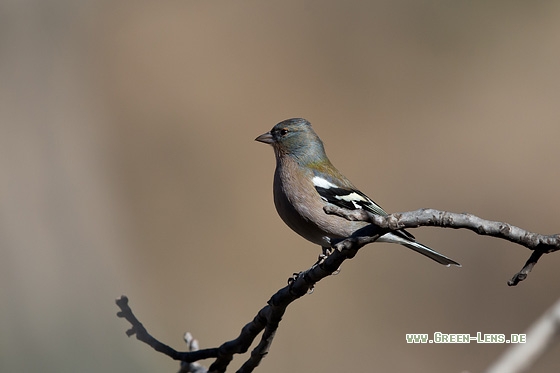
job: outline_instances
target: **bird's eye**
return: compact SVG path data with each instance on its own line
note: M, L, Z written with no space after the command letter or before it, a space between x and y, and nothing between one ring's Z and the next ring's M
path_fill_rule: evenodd
M281 129L280 131L280 135L282 136L284 136L289 132L288 130L284 128L285 129Z

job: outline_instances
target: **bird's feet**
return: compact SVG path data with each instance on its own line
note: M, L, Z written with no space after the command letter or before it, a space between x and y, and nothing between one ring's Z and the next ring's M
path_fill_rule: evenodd
M331 247L322 247L322 252L318 257L317 262L313 265L319 265L323 264L326 259L335 251L335 249ZM331 275L338 275L341 270L340 266L338 269L334 271Z
M297 279L299 276L301 272L297 273L293 273L291 277L289 278L288 279L288 285L290 285L294 283Z
M331 255L334 250L333 248L329 247L322 247L322 253L319 255L317 260L315 264L313 265L319 265L321 264L327 259L329 255Z
M288 285L292 285L299 277L302 273L303 272L298 272L300 273L293 273L291 277L288 280ZM307 294L312 294L314 291L314 285L310 285L312 286L307 290Z

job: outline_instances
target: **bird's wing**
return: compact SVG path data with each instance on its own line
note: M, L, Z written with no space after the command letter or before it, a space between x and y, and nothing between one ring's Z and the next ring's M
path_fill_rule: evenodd
M384 216L388 215L386 211L366 195L357 189L338 186L332 182L321 176L313 176L313 183L315 188L323 200L339 207L351 210L360 209L364 209L374 214ZM414 240L414 236L405 230L396 231L393 233L403 238Z
M363 193L356 189L338 186L321 176L315 176L313 179L313 183L317 191L323 200L339 207L352 210L359 209L364 209L376 214L384 216L388 214L382 208Z

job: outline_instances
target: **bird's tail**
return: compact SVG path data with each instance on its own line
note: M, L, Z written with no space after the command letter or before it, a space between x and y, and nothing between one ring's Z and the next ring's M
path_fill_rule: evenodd
M379 242L387 242L398 243L419 253L441 264L448 266L453 265L460 267L462 266L453 260L418 242L404 234L402 236L394 233L388 233L380 237Z

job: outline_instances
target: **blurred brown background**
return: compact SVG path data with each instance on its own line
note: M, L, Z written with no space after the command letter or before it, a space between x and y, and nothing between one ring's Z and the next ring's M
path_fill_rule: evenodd
M155 336L181 350L183 331L190 331L208 348L233 338L292 273L310 267L320 250L291 232L277 217L272 200L273 151L252 139L285 118L300 116L309 119L324 141L331 160L359 187L391 212L431 207L503 220L540 233L558 233L560 173L558 169L560 124L560 5L554 2L466 1L282 1L157 1L2 1L0 13L0 372L175 372L179 364L124 335L128 323L116 317L115 297L126 294L139 318ZM270 352L258 371L481 372L508 347L500 344L406 345L404 333L523 333L560 295L560 255L545 256L528 279L513 289L505 283L523 264L530 253L522 247L463 231L424 228L413 231L420 240L463 264L463 268L445 268L397 245L373 244L343 266L341 274L321 282L314 293L289 307ZM552 372L560 365L558 346L534 366L534 372ZM237 356L231 371L245 360Z

